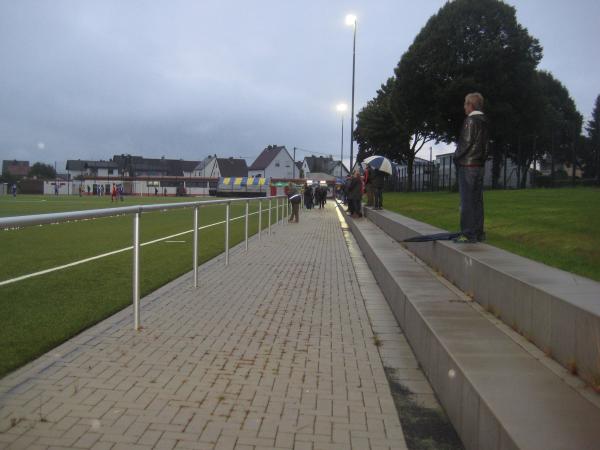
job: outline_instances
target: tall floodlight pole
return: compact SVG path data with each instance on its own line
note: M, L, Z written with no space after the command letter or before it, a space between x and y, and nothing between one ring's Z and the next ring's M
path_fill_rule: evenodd
M347 105L345 103L341 103L336 106L336 110L341 113L341 143L340 166L340 178L343 178L343 157L344 137L343 139L344 133L344 113L347 109Z
M293 177L291 178L295 179L296 178L295 174L296 162L295 160L296 156L296 147L293 147Z
M356 43L357 21L357 17L352 14L347 15L345 20L346 24L353 27L353 48L352 71L352 90L351 113L350 143L350 169L352 172L353 162L353 142L354 120L354 110L355 88L355 53Z

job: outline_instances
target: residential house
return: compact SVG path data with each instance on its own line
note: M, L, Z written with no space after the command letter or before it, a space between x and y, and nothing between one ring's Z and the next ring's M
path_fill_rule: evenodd
M295 177L299 178L300 174L296 167L293 159L290 155L285 146L269 145L260 154L248 169L248 176L252 177L275 178L291 179Z
M219 158L215 155L206 158L198 164L196 166L193 171L193 175L197 177L219 178L222 177L244 177L248 176L248 167L246 161L241 158Z
M114 155L112 161L118 164L125 176L140 177L162 177L166 176L181 177L189 177L193 176L194 170L199 161L187 161L180 159L179 160L162 158L158 159L145 158L140 156L124 155Z
M122 173L119 166L116 162L112 161L67 160L66 169L71 178L76 178L81 176L85 176L102 178L117 177Z
M437 155L434 163L435 172L433 174L433 185L437 185L441 188L451 187L457 183L457 175L453 160L454 152ZM500 175L498 179L498 185L509 188L517 188L519 185L518 177L520 173L519 166L510 158L508 158L500 163ZM491 187L493 184L492 170L493 162L489 157L485 165L484 178L483 183L485 187ZM525 181L528 188L531 184L531 178L529 175ZM428 161L427 164L423 164L426 180L428 171L427 167Z
M321 179L323 174L327 175L326 179L330 179L331 177L340 178L345 178L349 173L349 171L341 161L335 161L332 156L326 157L321 156L317 157L313 155L305 157L302 166L305 178L310 179Z
M552 162L552 155L547 153L537 162L537 166L539 171L541 175L548 176L552 176L552 171L557 172L562 172L566 173L568 177L573 177L573 171L572 164L568 162L555 161L554 168ZM578 179L583 177L583 170L579 167L575 167L575 175Z
M21 178L27 176L30 169L29 161L7 160L3 160L2 165L2 174L7 175L9 174L15 177Z

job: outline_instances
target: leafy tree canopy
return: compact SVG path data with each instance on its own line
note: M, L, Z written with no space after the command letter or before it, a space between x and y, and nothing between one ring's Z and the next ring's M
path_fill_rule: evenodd
M397 105L408 111L410 128L419 130L425 135L432 134L438 139L447 142L457 141L461 123L464 119L463 102L465 95L470 92L480 91L486 100L486 111L494 124L491 137L505 141L517 128L527 125L528 98L536 67L542 57L542 46L517 22L514 8L498 0L456 0L446 4L431 18L417 36L408 51L404 54L395 70L397 80L392 109Z
M594 108L591 119L588 122L586 128L588 135L584 149L583 157L585 164L585 176L596 178L598 184L600 184L600 94L596 99Z
M538 153L553 152L558 160L571 160L570 144L581 132L583 121L583 117L577 110L575 103L571 97L567 88L549 72L539 70L536 74L536 95L538 102L537 114L532 130L538 140Z
M30 168L28 175L30 177L36 177L39 179L52 179L56 178L56 173L55 169L51 165L37 162Z
M596 99L594 109L592 113L592 117L589 121L586 127L586 130L590 139L591 139L591 144L596 146L596 147L600 146L600 95L598 95Z
M389 108L390 94L395 82L394 77L390 77L377 92L376 97L369 101L365 107L357 114L357 122L354 137L358 144L359 150L356 160L361 161L367 157L375 154L385 156L396 162L401 162L405 160L405 154L408 147L409 135L398 126Z

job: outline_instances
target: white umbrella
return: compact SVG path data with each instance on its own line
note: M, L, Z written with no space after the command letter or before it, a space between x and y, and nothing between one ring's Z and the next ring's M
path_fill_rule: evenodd
M369 165L373 168L387 173L391 175L393 172L392 164L390 160L383 156L375 155L367 158L362 162Z

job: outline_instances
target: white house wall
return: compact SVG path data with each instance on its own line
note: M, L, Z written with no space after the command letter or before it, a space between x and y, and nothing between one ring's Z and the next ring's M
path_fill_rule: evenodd
M263 175L267 178L293 178L293 166L294 164L292 159L287 152L282 150L278 154L271 162L264 172L266 173Z
M220 173L216 158L213 158L202 170L194 171L194 175L198 177L212 177L217 178L221 176Z
M286 151L281 150L275 158L270 163L265 170L248 170L248 176L251 177L258 176L266 178L281 178L288 179L294 176L293 160ZM299 177L299 171L296 169L296 177Z

